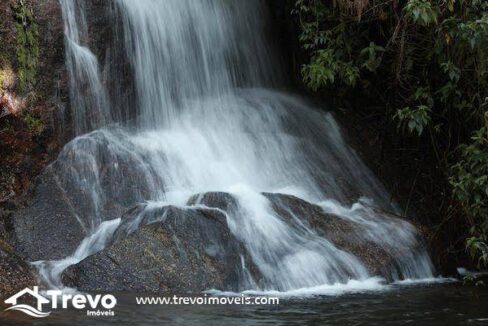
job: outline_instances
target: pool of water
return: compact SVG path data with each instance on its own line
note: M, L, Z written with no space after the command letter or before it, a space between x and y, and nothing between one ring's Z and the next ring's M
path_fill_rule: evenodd
M170 324L193 325L205 323L209 325L251 325L260 324L281 325L294 324L345 325L369 325L373 324L404 325L488 325L488 288L465 286L459 283L447 283L449 284L400 285L389 287L379 291L371 291L335 296L319 296L296 298L281 298L279 306L167 306L135 305L135 294L117 294L118 303L114 310L116 316L100 318L87 317L85 312L70 310L64 311L56 310L48 318L38 319L27 317L18 312L0 312L0 325L153 325Z

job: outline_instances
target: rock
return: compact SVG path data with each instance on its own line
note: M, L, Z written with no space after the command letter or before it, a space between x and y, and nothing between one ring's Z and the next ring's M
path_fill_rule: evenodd
M250 284L261 284L262 277L257 266L253 264L244 246L229 230L225 213L236 212L239 203L231 194L214 192L192 196L188 202L189 208L182 208L171 206L137 205L126 213L109 246L102 251L69 268L64 274L63 282L84 291L126 291L159 293L166 292L197 292L213 288L236 291L249 288ZM395 265L402 253L360 234L363 230L355 223L342 217L327 213L320 207L290 195L264 193L279 216L289 224L296 227L300 224L322 235L342 250L352 253L367 267L371 275L379 275L391 279L393 273L397 273ZM385 219L391 220L395 217L385 215Z
M19 73L15 55L18 44L15 22L16 16L12 6L19 1L6 0L0 2L0 29L3 33L0 54L0 80L2 84L0 88L0 123L2 131L0 138L0 168L2 172L0 178L0 207L6 208L6 203L13 198L22 202L12 215L12 229L6 234L4 230L0 230L0 237L14 240L16 252L26 258L40 259L48 257L51 250L58 257L62 256L56 246L64 247L63 241L67 242L69 247L71 229L65 232L59 228L59 217L66 208L62 209L61 213L50 213L48 206L59 205L62 200L55 188L52 193L45 185L52 181L42 180L43 186L39 188L40 197L32 201L42 204L21 211L28 188L32 186L32 182L41 171L55 156L61 145L59 127L61 123L55 107L68 97L68 85L60 83L61 76L65 74L64 59L64 29L58 0L32 1L24 1L25 5L31 10L38 28L39 58L36 68L36 81L25 90L18 89ZM39 137L39 129L45 135L43 130L49 130L56 127L57 134L52 133L44 138ZM38 215L42 213L52 215L52 221L41 220ZM54 241L53 246L49 244L51 237L59 237L59 242ZM26 243L17 249L20 239L26 239ZM15 229L25 231L25 233L15 233ZM43 203L46 198L54 202ZM38 240L34 239L38 235L42 235ZM36 221L45 222L37 225Z
M40 53L37 77L38 83L37 90L44 99L44 101L49 100L56 103L60 100L67 102L69 90L65 81L67 72L66 73L64 50L64 28L60 4L58 0L46 0L42 1L30 1L39 30L39 47Z
M13 294L26 287L31 287L38 284L33 268L20 258L20 257L4 240L0 239L0 298L4 299Z
M290 195L271 193L262 194L270 201L275 212L288 223L297 226L297 223L304 223L308 224L309 228L317 232L333 243L338 248L353 254L361 260L366 266L372 275L379 275L388 276L387 270L394 264L394 259L397 253L389 252L373 241L358 237L358 226L350 221L333 214L328 214L320 207L294 196ZM189 206L198 203L210 207L218 208L228 212L237 208L237 203L234 197L226 193L212 192L193 196L188 202ZM297 222L296 217L302 218Z
M266 193L265 195L271 202L275 211L290 223L294 224L293 216L305 217L305 221L301 220L300 222L307 222L310 228L316 231L330 241L337 247L350 253L359 258L366 266L371 274L376 275L382 275L385 267L390 265L393 259L392 254L386 251L376 243L361 238L356 235L358 231L358 226L347 220L336 215L327 213L320 207L293 196L287 195Z
M237 209L237 202L235 198L231 195L227 193L221 192L209 192L202 194L194 195L188 200L187 205L198 205L196 204L202 205L213 208L217 208L228 212Z
M233 237L228 228L225 215L215 210L198 208L186 209L169 206L153 209L147 207L139 206L130 211L131 217L124 219L115 234L114 243L108 248L86 259L77 265L71 267L65 272L63 280L67 285L76 287L84 291L114 291L155 292L196 292L214 288L238 291L239 284L243 284L244 276L241 272L241 256L245 255L242 245ZM143 225L133 232L131 226L134 222Z
M14 231L17 249L24 254L29 261L57 259L61 259L71 254L86 235L88 231L87 227L73 209L73 204L65 191L59 187L53 174L53 167L48 167L38 179L32 200L26 208L18 210L15 214L13 219L15 231Z
M270 201L274 211L289 224L299 228L300 224L304 224L310 229L332 242L337 248L353 254L365 265L371 275L379 275L391 280L397 275L401 275L398 263L408 254L412 255L409 248L400 248L387 245L380 239L364 236L365 231L361 226L354 222L338 215L327 213L321 207L291 195L271 193L262 193ZM187 204L191 205L197 203L202 205L221 209L228 212L236 209L238 204L233 196L226 193L213 192L193 196ZM412 226L392 214L375 208L369 207L368 209L380 218L403 227L407 228ZM416 250L422 251L423 242L420 235L416 234Z
M33 258L43 258L49 256L49 251L58 252L57 246L64 247L63 241L70 242L70 232L56 227L60 224L53 216L48 223L36 225L36 221L47 222L38 218L37 206L20 212L24 199L24 195L31 183L44 167L54 158L63 142L60 131L64 117L55 109L63 107L68 97L68 86L63 81L65 75L64 54L64 28L58 0L45 0L41 1L27 0L23 1L24 7L32 11L37 27L36 38L38 42L39 58L36 66L35 81L28 84L25 89L20 89L19 78L21 71L17 57L22 43L15 25L19 18L14 9L20 2L15 0L0 1L0 28L1 32L0 61L0 142L0 236L0 297L3 298L24 287L37 284L36 278L27 262ZM39 192L45 192L36 202L40 202L45 198L55 199L60 193L42 186ZM41 207L42 213L48 215L51 202ZM27 239L26 245L19 249L17 236L22 239ZM22 234L15 234L15 226L29 231ZM49 245L50 237L59 237L59 242ZM57 133L47 135L45 131L54 128ZM16 207L9 207L13 201L21 203ZM31 255L25 255L24 248L28 248ZM24 213L34 217L30 220ZM38 239L34 238L39 234L43 235ZM58 253L55 257L63 256ZM41 128L42 138L39 132Z
M149 197L149 182L144 184L146 170L137 169L140 165L136 157L127 156L111 150L109 137L114 137L118 135L102 131L97 131L74 140L66 145L56 161L46 168L37 179L24 209L18 210L13 217L17 242L16 246L30 261L60 259L72 254L83 239L95 229L103 221L120 217L126 210ZM163 189L163 185L157 184L158 189Z

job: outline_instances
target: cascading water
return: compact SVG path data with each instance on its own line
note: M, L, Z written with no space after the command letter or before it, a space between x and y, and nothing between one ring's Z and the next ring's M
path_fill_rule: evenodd
M278 213L265 193L286 194L301 198L354 225L351 241L368 241L395 255L394 267L386 273L393 279L433 277L432 264L413 226L406 222L382 215L359 198L365 197L376 206L388 210L395 210L386 191L343 139L340 129L332 116L315 110L298 98L272 89L280 86L281 71L266 41L265 5L262 1L180 0L114 0L119 16L116 21L123 25L125 49L133 71L137 100L134 108L137 118L125 127L109 125L111 114L118 109L110 106L95 57L86 46L80 44L87 31L82 1L61 0L66 27L67 63L71 77L72 104L76 130L82 132L98 127L105 127L76 138L67 145L51 168L60 189L77 189L70 205L87 237L74 255L64 260L38 263L42 276L50 285L59 287L62 270L101 249L119 222L118 218L126 208L145 202L157 203L161 206L177 205L189 209L188 202L193 195L219 191L231 194L237 202L237 209L226 214L230 230L243 244L263 278L259 281L248 279L240 290L253 283L257 290L292 291L301 288L344 283L353 280L364 281L373 276L359 257L338 246L303 222L306 217L293 214L291 222ZM290 211L284 203L282 210Z
M60 0L62 8L65 31L66 64L70 78L70 96L72 106L76 108L73 112L73 125L75 134L78 135L105 125L110 122L110 109L107 95L102 84L98 61L96 57L86 45L87 41L88 28L85 15L84 2L77 0Z

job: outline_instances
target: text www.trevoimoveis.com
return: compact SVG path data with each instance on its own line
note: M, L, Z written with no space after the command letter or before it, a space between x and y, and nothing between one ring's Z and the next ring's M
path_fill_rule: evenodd
M174 296L158 297L151 296L141 297L136 297L136 303L139 305L279 305L279 298L275 297L260 296L252 297L243 295L239 296L197 296L193 297L187 296L182 296L172 295Z

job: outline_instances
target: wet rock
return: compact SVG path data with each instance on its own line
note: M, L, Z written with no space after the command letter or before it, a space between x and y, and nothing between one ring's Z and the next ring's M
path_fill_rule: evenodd
M16 248L24 254L29 261L56 259L60 259L65 257L72 253L86 235L88 231L87 227L82 222L74 209L73 204L65 190L59 187L54 176L53 169L49 166L37 180L37 184L32 199L27 207L16 212L13 219L16 244Z
M228 193L220 192L207 192L209 193L199 194L195 195L190 198L187 203L189 205L203 205L207 207L216 208L221 209L228 212L237 209L237 201L233 196Z
M272 193L262 193L271 203L273 210L283 219L289 224L295 227L303 227L299 225L304 224L310 229L318 233L330 241L340 249L348 252L359 258L366 266L372 275L380 275L387 276L394 263L394 258L398 253L389 252L373 241L358 236L358 232L361 232L357 225L352 222L333 214L326 213L321 207L291 195ZM233 211L237 208L238 204L235 198L228 193L216 192L194 195L188 202L189 205L199 204L209 207L218 208L228 212Z
M138 168L141 164L136 158L125 156L116 151L110 151L110 140L106 137L116 137L115 133L98 131L74 140L66 145L56 161L46 168L38 178L24 208L15 213L14 222L17 247L30 261L61 259L73 253L81 241L97 227L101 222L119 217L131 207L149 197L150 182L142 183L146 178L145 171ZM157 189L164 189L162 184L156 184ZM151 183L156 183L155 179L150 179Z
M280 194L268 193L263 194L271 201L273 209L283 218L292 224L306 223L305 225L333 243L338 248L347 252L351 253L356 257L366 266L371 275L381 276L391 280L393 273L399 273L396 261L409 252L410 248L396 248L383 244L378 243L383 239L374 239L363 234L367 231L356 223L343 217L325 212L323 208L293 196ZM387 212L374 208L369 208L382 219L399 223L399 227L405 222ZM418 244L420 247L422 243L419 235Z
M226 214L238 212L239 201L230 194L219 192L212 192L193 196L189 199L185 208L170 206L159 207L152 204L136 205L125 214L108 247L102 251L69 268L64 275L64 283L88 291L105 291L166 292L196 292L213 288L236 291L265 283L259 270L246 251L245 244L241 243L229 229ZM305 228L322 236L332 242L337 248L353 254L366 266L371 275L378 275L390 279L399 269L396 265L403 252L384 245L370 237L361 234L365 230L356 223L342 216L326 213L323 208L293 196L280 194L265 193L264 195L270 202L272 208L289 226L297 228ZM387 220L397 222L395 217L377 211Z
M113 244L108 248L69 268L64 275L64 283L88 291L113 291L158 292L194 292L215 288L231 290L238 290L238 284L242 283L241 264L242 246L232 235L228 229L225 216L216 210L195 208L196 209L186 209L169 206L155 209L139 206L131 211L132 217L125 217L115 234ZM134 223L143 225L136 230L131 227Z

